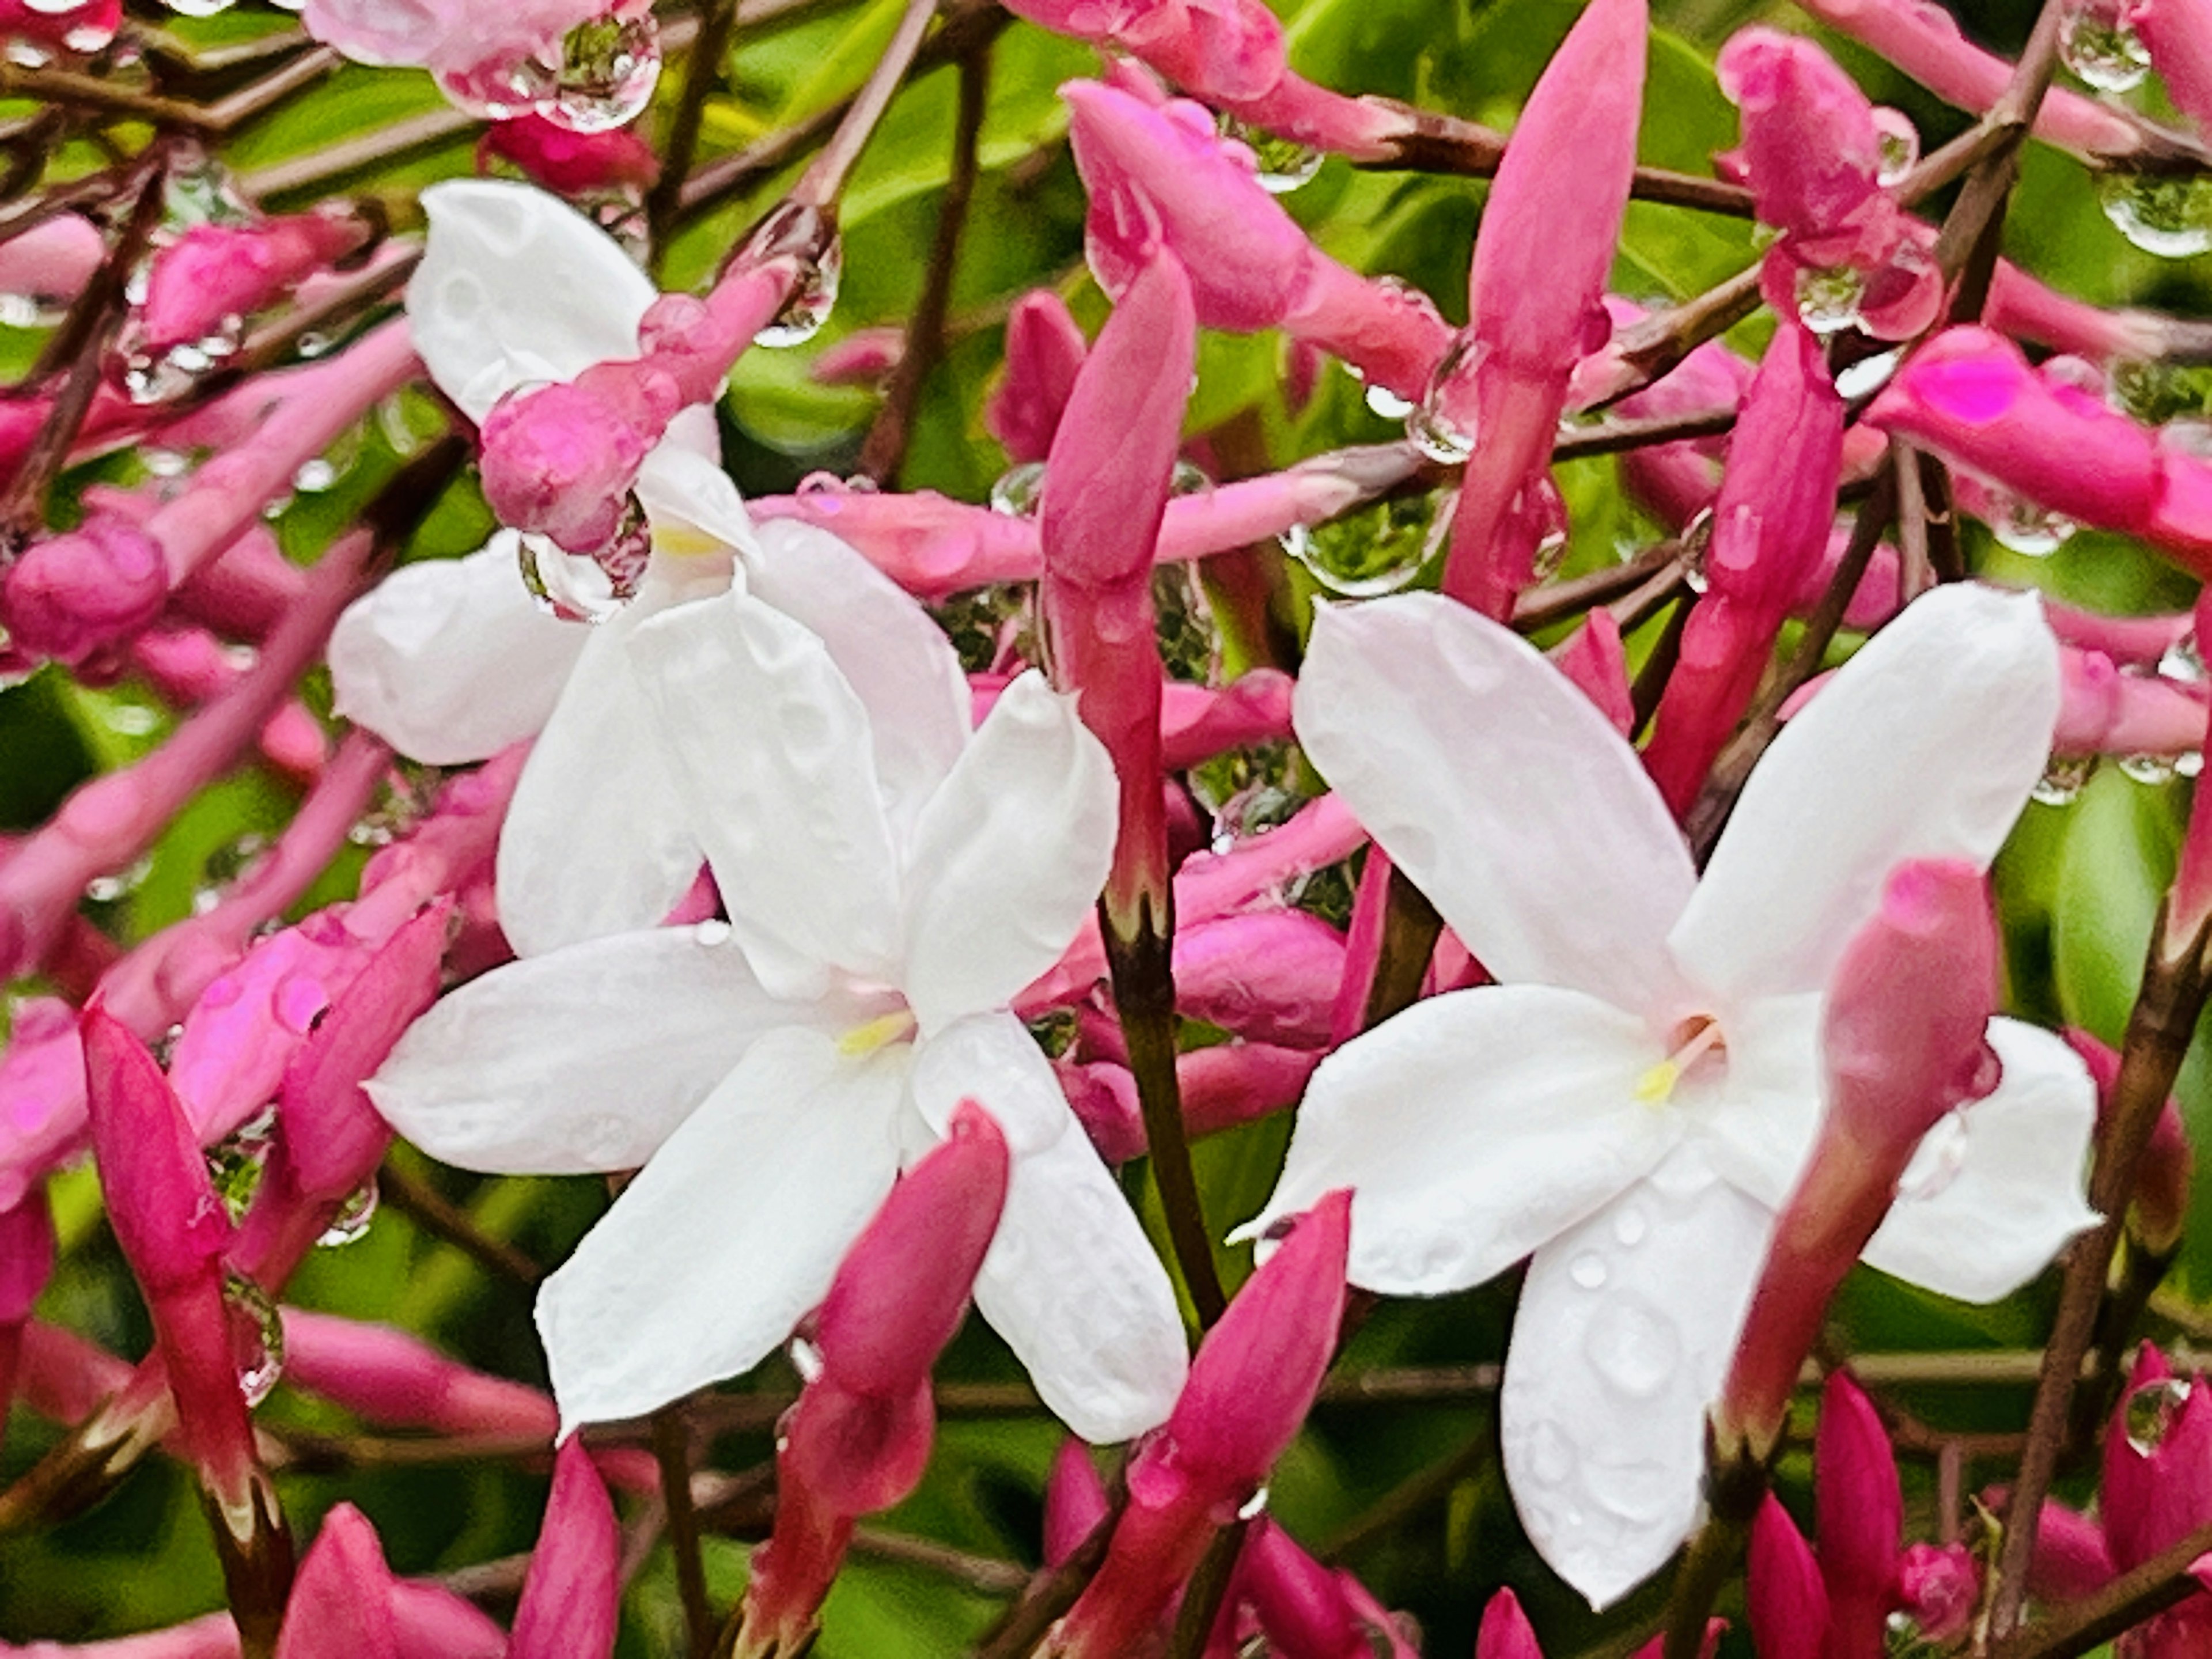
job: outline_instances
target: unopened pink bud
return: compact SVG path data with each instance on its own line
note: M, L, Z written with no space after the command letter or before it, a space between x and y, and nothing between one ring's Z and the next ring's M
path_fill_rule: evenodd
M0 1213L0 1328L21 1325L27 1319L53 1268L55 1241L48 1202L43 1188L33 1191L22 1202Z
M984 424L1017 463L1042 461L1048 453L1088 350L1088 342L1060 295L1052 289L1031 289L1015 302L1006 322L1004 374L985 406Z
M156 1061L138 1038L97 1005L87 1011L82 1022L91 1133L110 1224L137 1277L152 1298L203 1277L218 1262L232 1233L228 1212L213 1189L201 1148Z
M158 618L167 600L169 580L161 549L147 533L120 518L95 514L76 530L33 543L9 570L0 589L0 610L15 646L25 652L75 665L149 627Z
M1901 1609L1912 1621L1923 1640L1945 1645L1966 1634L1979 1601L1982 1582L1972 1555L1963 1545L1936 1546L1919 1542L1907 1547L1899 1560L1898 1590Z
M1583 624L1553 657L1560 672L1587 696L1625 738L1632 737L1636 723L1625 645L1618 623L1606 608L1597 607L1588 615Z
M75 299L106 257L106 239L89 220L77 214L60 213L42 221L0 244L0 295L15 296L41 308L64 305ZM4 7L0 7L0 35L8 34Z
M1313 1047L1328 1042L1332 1003L1344 970L1345 941L1335 929L1304 911L1282 910L1224 918L1178 931L1172 959L1179 1011L1255 1042Z
M1536 1635L1515 1593L1508 1588L1498 1590L1486 1607L1477 1637L1474 1659L1545 1659Z
M550 1397L526 1385L481 1373L441 1353L419 1339L397 1328L287 1306L283 1311L288 1384L331 1401L380 1426L434 1429L445 1434L541 1437L550 1444L558 1427Z
M613 1650L617 1629L621 1589L621 1540L613 1509L604 1485L580 1438L571 1436L556 1455L552 1486L543 1526L517 1608L507 1659L605 1659Z
M1838 1634L1843 1652L1880 1650L1883 1626L1895 1601L1902 1529L1902 1491L1889 1438L1869 1398L1846 1373L1832 1373L1824 1389L1814 1449L1814 1480L1820 1520L1820 1565L1829 1600L1831 1631Z
M156 254L148 274L146 295L138 313L143 346L156 354L220 333L232 319L249 316L275 301L312 274L358 252L374 234L372 225L349 212L331 211L289 216L247 227L196 225Z
M649 446L625 415L591 391L575 385L556 385L506 397L488 414L483 427L483 488L488 502L503 522L526 526L572 550L590 552L611 541L623 520L630 488Z
M873 386L888 378L904 358L907 345L906 331L896 325L859 329L821 352L809 367L809 378L819 385Z
M1749 1541L1746 1588L1747 1611L1756 1650L1763 1659L1820 1659L1830 1620L1828 1599L1817 1560L1782 1504L1770 1492L1763 1500L1753 1523Z
M1864 253L1861 236L1890 234L1893 216L1875 181L1882 161L1873 107L1856 85L1815 43L1764 27L1753 27L1732 35L1719 54L1716 67L1723 90L1742 112L1742 148L1729 158L1753 193L1759 220L1795 237L1809 264L1842 264Z
M1325 1566L1306 1553L1272 1519L1261 1518L1249 1531L1239 1563L1238 1592L1250 1605L1274 1653L1283 1659L1372 1659L1375 1652L1368 1619L1348 1575Z
M2203 133L2212 134L2212 4L2206 0L2138 0L2128 12L2173 104L2191 118Z
M1066 1561L1107 1517L1110 1509L1107 1490L1092 1462L1088 1445L1073 1435L1064 1439L1053 1462L1044 1492L1043 1559L1047 1566L1056 1566Z
M2042 1507L2028 1582L2033 1595L2055 1601L2075 1601L2100 1591L2118 1575L2106 1545L2105 1529L2097 1521L2048 1499ZM1999 1492L1984 1498L1999 1512L2002 1514L2004 1492Z
M535 182L562 196L575 197L609 191L643 192L659 179L659 160L652 147L629 127L591 133L574 131L533 112L489 125L478 144L478 167L492 157L507 161Z
M2123 1574L2212 1520L2212 1392L2201 1376L2177 1378L2157 1350L2145 1342L2106 1435L2100 1498L2105 1538L2112 1566Z
M394 1582L372 1523L352 1504L341 1502L327 1513L313 1545L301 1565L276 1647L276 1659L403 1659L390 1598Z

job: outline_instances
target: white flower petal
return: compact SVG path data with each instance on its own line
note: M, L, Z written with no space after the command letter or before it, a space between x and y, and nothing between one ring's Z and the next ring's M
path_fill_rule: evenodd
M894 1048L861 1060L841 1053L833 1038L817 1031L786 1028L761 1036L732 1073L665 1143L563 1266L541 1286L536 1312L565 1432L575 1425L638 1416L709 1382L745 1371L768 1354L825 1295L842 1255L891 1188L897 1164L895 1122L902 1102L904 1056Z
M402 567L346 608L335 627L327 648L335 712L384 738L400 752L428 764L449 765L482 760L543 728L585 643L584 631L540 611L522 585L512 532L501 532L486 547L458 560L426 561Z
M374 1103L401 1133L446 1164L497 1173L580 1173L633 1169L645 1162L767 1030L808 1023L842 1028L868 1016L860 1004L814 1005L777 1002L761 991L737 945L709 924L699 928L655 929L595 939L497 969L443 998L409 1030L368 1087Z
M701 550L686 544L700 537L720 550L736 552L750 561L759 551L755 530L735 483L715 460L716 448L696 448L696 416L708 416L707 437L713 440L711 411L700 405L685 410L671 427L668 439L645 457L635 488L653 526L656 543L670 550L664 556L696 557Z
M940 628L915 600L847 544L818 526L781 519L758 526L758 546L748 570L753 593L814 632L867 710L885 809L902 844L910 838L915 819L960 757L972 732L972 697L955 652Z
M2035 597L1959 582L1923 596L1880 633L1793 719L1756 768L1671 942L1684 973L1723 1001L1822 989L1850 934L1876 909L1881 885L1894 866L1909 859L1956 858L1986 866L2005 838L2045 766L2061 695L2057 648Z
M1726 1373L1766 1249L1773 1213L1705 1170L1694 1146L1684 1146L1658 1171L1536 1254L1521 1291L1501 1393L1501 1440L1507 1479L1526 1533L1545 1560L1596 1607L1613 1602L1660 1567L1692 1530L1699 1510L1705 1413Z
M906 878L906 994L925 1031L971 1012L1000 1007L1059 959L1094 906L1111 863L1116 824L1116 781L1106 750L1080 721L1073 700L1058 696L1034 670L1008 685L947 778L924 805L915 825Z
M1820 1024L1826 999L1818 994L1757 1000L1732 1017L1725 1030L1725 1082L1717 1096L1692 1109L1705 1131L1704 1153L1717 1171L1746 1194L1778 1210L1796 1186L1809 1156L1822 1115Z
M1063 1133L1070 1109L1051 1065L1021 1020L1008 1012L1000 1011L968 1016L915 1042L909 1086L915 1105L933 1135L943 1136L961 1102L972 1099L993 1115L1016 1157L1041 1152L1053 1146Z
M1637 1084L1663 1056L1643 1022L1584 994L1541 986L1492 986L1427 999L1346 1044L1322 1062L1306 1089L1283 1175L1266 1208L1236 1236L1253 1237L1340 1186L1354 1189L1349 1279L1364 1288L1395 1295L1441 1295L1485 1281L1589 1215L1657 1165L1681 1133L1682 1114L1638 1102Z
M1685 843L1635 754L1594 705L1525 641L1479 614L1435 594L1412 594L1321 611L1296 696L1294 724L1305 750L1361 822L1498 981L1548 984L1585 992L1626 1008L1674 1011L1679 1000L1664 939L1691 895L1695 877Z
M518 954L534 955L588 939L658 924L696 880L703 855L688 800L680 789L627 647L635 631L674 591L650 587L630 606L592 630L558 702L526 763L501 833L495 872L501 927Z
M632 637L632 661L657 712L675 769L733 925L764 984L780 995L817 995L834 970L890 983L899 960L899 872L877 781L868 714L817 635L769 605L734 589L724 598L677 608L640 626Z
M1875 1267L1948 1297L1974 1303L1990 1303L2010 1294L2041 1271L2074 1235L2098 1221L2084 1200L2085 1167L2096 1111L2094 1086L2080 1056L2054 1034L2002 1018L1990 1022L1988 1036L2004 1068L1998 1089L1936 1126L1900 1184L1900 1197L1863 1255Z
M1186 1339L1168 1275L1114 1179L1063 1100L1061 1133L1048 1146L1016 1158L1003 1217L976 1283L975 1305L1023 1362L1046 1406L1079 1436L1097 1444L1127 1440L1165 1421L1181 1389L1188 1370Z
M407 304L411 337L434 380L473 421L481 422L501 396L528 382L570 380L597 361L636 356L638 323L659 291L605 234L561 200L532 186L488 179L434 184L421 193L431 228L422 262L408 285Z

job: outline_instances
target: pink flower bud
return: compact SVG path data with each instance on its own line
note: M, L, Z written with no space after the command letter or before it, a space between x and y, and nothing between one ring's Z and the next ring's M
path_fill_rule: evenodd
M1902 1494L1890 1440L1871 1401L1847 1373L1832 1373L1824 1389L1814 1449L1814 1482L1820 1516L1820 1565L1829 1601L1832 1650L1849 1653L1881 1650L1884 1625L1896 1599L1902 1529Z
M1895 207L1876 183L1881 156L1873 106L1852 80L1814 42L1762 26L1739 30L1724 46L1716 63L1722 89L1741 111L1743 147L1726 159L1753 192L1759 221L1791 235L1808 264L1851 263L1875 250L1868 244L1893 237Z
M156 253L148 274L146 296L137 314L144 348L157 354L221 332L228 319L247 317L273 303L309 276L360 252L375 233L370 223L349 211L320 211L272 219L247 228L200 223Z
M40 308L64 305L75 299L106 257L106 240L91 221L77 214L60 212L0 243L0 294L26 299ZM9 34L5 5L0 5L0 35Z
M904 357L907 342L904 328L890 325L859 329L821 352L809 367L809 378L820 386L875 386L888 378Z
M2138 0L2128 12L2173 103L2204 133L2212 134L2212 4L2206 0Z
M2212 1520L2212 1392L2201 1376L2176 1378L2158 1351L2145 1342L2106 1436L2100 1503L2105 1539L2113 1568L2124 1573L2178 1542L2189 1533Z
M1753 1523L1748 1547L1746 1588L1747 1611L1756 1650L1763 1659L1821 1659L1829 1620L1828 1597L1817 1560L1780 1501L1770 1492L1763 1500Z
M51 1215L42 1188L33 1192L22 1203L0 1213L0 1444L4 1444L7 1416L15 1396L25 1328L33 1306L52 1271L55 1246Z
M556 1452L551 1490L541 1534L528 1571L516 1613L507 1659L606 1659L615 1647L621 1592L621 1540L611 1502L581 1440L573 1436Z
M1059 295L1050 289L1031 289L1014 303L1006 323L1004 373L984 409L984 424L1017 463L1042 460L1047 455L1089 348L1087 340Z
M1239 1562L1238 1592L1250 1605L1274 1652L1283 1659L1374 1659L1370 1625L1348 1575L1325 1566L1308 1554L1273 1521L1262 1517L1249 1531Z
M1624 641L1617 622L1608 611L1601 606L1589 612L1583 624L1553 657L1560 672L1589 697L1624 738L1632 738L1636 724Z
M1831 979L1822 1030L1827 1105L1809 1161L1783 1210L1716 1415L1725 1441L1739 1437L1763 1458L1778 1436L1799 1370L1817 1337L1830 1298L1888 1212L1900 1179L1921 1139L1950 1109L1994 1088L1999 1074L1984 1035L1996 987L1996 939L1985 884L1978 870L1960 861L1910 860L1891 873L1880 910L1851 937ZM1856 1389L1842 1384L1844 1396L1856 1401Z
M82 52L97 52L111 43L121 20L121 0L86 0L62 9L36 3L36 0L0 0L0 37L43 49Z
M2105 1529L2098 1522L2048 1499L2042 1507L2029 1578L2031 1592L2039 1597L2059 1601L2081 1599L2101 1589L2118 1575L2106 1543ZM2005 1494L2001 1490L1984 1499L2002 1514Z
M169 580L161 546L138 527L111 516L94 514L76 530L34 542L7 572L0 590L0 611L15 645L25 652L77 665L100 650L123 641L157 619L168 599Z
M612 541L623 520L630 488L651 443L623 413L593 392L576 385L556 385L506 396L488 415L483 425L483 483L486 500L502 521L540 533L574 551L591 551Z
M1648 26L1645 0L1594 0L1581 14L1528 97L1488 196L1470 272L1469 311L1474 347L1468 368L1445 399L1470 405L1476 444L1462 483L1445 577L1445 590L1496 618L1509 616L1513 598L1532 576L1534 542L1527 527L1512 522L1514 502L1546 466L1576 363L1607 326L1601 301L1622 223L1634 169Z
M2193 1178L2193 1153L2177 1098L2170 1094L2164 1103L2143 1157L2131 1203L2131 1218L2145 1247L2161 1254L2175 1248L2186 1218ZM2121 1064L2118 1054L2087 1030L2069 1029L2061 1034L2087 1065L2097 1090L2100 1134L2108 1121Z
M276 1647L276 1659L403 1659L390 1598L394 1582L372 1523L352 1504L341 1502L328 1512L314 1543L301 1563Z
M2175 755L2201 751L2205 741L2209 705L2202 690L2158 677L2123 672L2105 653L2061 647L2062 701L2058 721L2052 735L2052 750L2062 754Z
M288 1384L336 1403L380 1426L432 1429L446 1434L554 1438L558 1421L550 1396L525 1384L479 1372L448 1358L405 1331L289 1306L283 1310Z
M1545 1659L1534 1629L1511 1589L1500 1589L1486 1607L1476 1639L1475 1659Z
M149 1297L158 1298L215 1272L232 1235L228 1215L212 1187L202 1150L155 1058L131 1033L99 1006L88 1010L82 1023L92 1139L111 1228Z
M1072 1435L1062 1441L1048 1474L1044 1497L1042 1559L1048 1566L1056 1566L1066 1560L1110 1512L1107 1490L1091 1460L1089 1446Z
M1289 1108L1297 1101L1323 1055L1322 1049L1283 1047L1264 1042L1239 1041L1207 1046L1177 1056L1176 1072L1188 1135L1194 1140Z
M563 196L576 197L603 192L642 192L656 183L660 171L657 154L632 128L591 133L571 131L533 112L489 125L479 142L477 155L480 170L494 157L510 163L537 184Z
M1304 911L1279 910L1224 918L1179 930L1172 955L1178 1008L1184 1016L1206 1021L1254 1042L1305 1047L1323 1047L1328 1041L1332 1004L1344 970L1344 938L1326 923Z
M1901 1610L1911 1619L1923 1640L1945 1645L1967 1634L1980 1600L1981 1579L1972 1554L1960 1543L1941 1547L1918 1542L1906 1547L1899 1560L1898 1590Z

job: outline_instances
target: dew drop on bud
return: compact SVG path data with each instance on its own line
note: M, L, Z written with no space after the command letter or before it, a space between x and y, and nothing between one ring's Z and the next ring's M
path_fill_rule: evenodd
M2097 757L2093 755L2053 756L2032 790L2032 799L2042 805L2063 807L2075 800L2096 768Z
M230 1330L232 1353L240 1393L249 1408L259 1405L273 1390L281 1376L284 1361L284 1338L281 1318L274 1304L259 1285L246 1276L234 1273L225 1275L224 1295Z
M1801 267L1796 276L1794 293L1800 319L1811 333L1824 337L1838 334L1858 324L1865 289L1864 275L1850 265L1823 267Z
M1280 195L1293 191L1313 179L1323 161L1322 152L1249 125L1224 112L1218 118L1218 130L1224 139L1243 145L1254 157L1255 179L1268 193Z
M1285 551L1299 562L1329 592L1348 598L1368 598L1398 591L1411 584L1443 544L1450 523L1456 492L1445 491L1387 499L1316 526L1295 526L1280 538Z
M791 1340L788 1349L790 1359L803 1384L810 1384L820 1378L824 1368L823 1358L817 1346L805 1337L794 1335Z
M195 18L211 17L229 9L234 0L166 0L168 9L180 15Z
M597 624L613 616L635 598L650 558L650 531L635 496L614 540L597 555L572 555L545 537L508 530L500 532L514 538L518 566L525 586L541 610L562 621Z
M1835 391L1848 402L1871 396L1891 379L1902 361L1903 350L1899 347L1856 360L1838 371L1834 378Z
M793 348L811 341L832 314L841 283L843 255L842 239L833 236L817 261L802 267L790 295L777 315L753 337L755 344L771 349Z
M1270 1496L1269 1488L1263 1485L1255 1490L1252 1495L1237 1511L1237 1519L1243 1521L1255 1520L1266 1511Z
M144 883L152 872L153 861L149 854L119 871L102 874L88 879L84 889L84 898L94 904L113 904L128 896Z
M2212 176L2160 176L2111 170L2097 176L2099 201L2107 218L2134 246L2163 258L2184 258L2212 251Z
M2159 659L2157 670L2160 676L2183 685L2197 685L2205 683L2207 669L2195 637L2192 633L2185 635L2167 648Z
M356 1243L368 1232L378 1210L380 1194L374 1176L347 1199L317 1241L319 1247L341 1248Z
M204 1153L210 1182L234 1223L242 1219L259 1185L271 1148L276 1121L273 1108L258 1114Z
M1019 463L1000 476L990 487L988 502L993 511L1016 520L1034 517L1041 502L1045 468L1042 460Z
M1170 497L1188 496L1203 493L1214 488L1213 479L1200 467L1186 459L1178 458L1175 462L1171 471L1169 491Z
M1556 575L1569 550L1571 525L1565 501L1547 471L1516 495L1511 510L1515 516L1533 515L1539 529L1533 557L1533 572L1535 580L1547 580ZM1532 508L1528 497L1531 487L1538 492Z
M2131 0L2075 0L2063 9L2060 24L2059 54L2066 67L2085 84L2102 93L2124 93L2142 83L2152 65L2148 50L2129 17Z
M1439 360L1419 404L1406 417L1406 435L1428 458L1446 465L1463 463L1473 452L1477 438L1473 415L1474 384L1485 350L1468 331L1462 331Z
M1188 779L1193 795L1212 817L1212 850L1220 854L1232 850L1239 842L1280 826L1296 815L1310 798L1303 781L1302 752L1288 742L1271 742L1226 752L1190 769Z
M2157 1452L2172 1430L2190 1397L2192 1384L2179 1377L2166 1377L2132 1389L2123 1405L2123 1422L2128 1445L2139 1455L2149 1455Z
M633 120L649 103L663 64L657 26L649 10L627 16L612 14L586 21L571 29L562 40L561 62L552 96L541 105L540 112L550 122L579 133L598 133L620 127Z
M2117 764L2122 774L2136 782L2152 787L2161 786L2172 781L2177 771L2174 757L2143 752L2128 754L2118 758Z
M1920 155L1920 138L1915 125L1902 111L1888 106L1876 106L1872 112L1877 139L1877 182L1882 188L1893 188L1900 184L1917 162Z

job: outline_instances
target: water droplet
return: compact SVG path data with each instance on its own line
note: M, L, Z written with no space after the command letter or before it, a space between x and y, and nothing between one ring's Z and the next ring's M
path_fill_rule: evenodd
M2076 799L2095 769L2098 757L2093 755L2053 756L2032 791L2032 799L2045 805L2064 806Z
M52 61L52 55L28 40L10 39L5 43L4 52L9 62L21 68L33 70L44 68Z
M1556 575L1569 550L1571 527L1565 501L1547 471L1517 495L1511 511L1516 517L1534 516L1540 526L1533 556L1533 571L1535 580L1547 580ZM1528 490L1532 488L1538 493L1533 511L1528 504Z
M1170 497L1188 496L1204 493L1215 488L1213 480L1203 469L1188 459L1177 458L1171 470L1169 490Z
M1217 684L1223 669L1223 645L1216 619L1193 566L1182 563L1158 567L1152 585L1156 631L1164 666L1170 678L1200 684Z
M663 62L657 26L649 10L626 16L611 14L579 24L564 37L553 94L540 105L539 112L550 122L579 133L598 133L626 125L650 103Z
M2099 200L2108 219L2132 245L2143 251L2166 258L2189 258L2212 250L2212 176L2161 176L2113 171L2097 175Z
M2076 526L2064 516L2033 504L2008 490L1990 503L1993 512L1988 521L1993 538L2010 550L2027 556L2047 557L2053 554L2075 534Z
M1527 1449L1530 1473L1540 1484L1555 1486L1565 1482L1573 1474L1577 1460L1573 1444L1557 1422L1547 1419L1535 1425L1528 1436Z
M732 928L728 921L718 919L708 919L696 923L693 928L694 941L703 947L712 948L726 943L732 936Z
M234 0L164 0L170 9L181 15L196 18L211 17L228 9Z
M1570 1264L1569 1273L1571 1279L1579 1288L1594 1291L1602 1287L1607 1280L1608 1271L1603 1259L1594 1251L1584 1251L1575 1256Z
M2130 18L2128 0L2078 0L2066 8L2060 24L2059 53L2067 68L2086 84L2102 93L2124 93L2142 82L2152 65L2148 48Z
M775 318L753 337L756 344L775 349L806 344L820 330L833 312L841 283L843 255L841 238L833 236L817 261L803 267L788 299Z
M1376 383L1364 383L1364 400L1370 411L1382 420L1392 422L1404 422L1413 414L1416 407L1415 404L1384 386Z
M234 1273L225 1275L224 1291L232 1341L232 1354L241 1395L249 1408L258 1406L271 1393L281 1376L284 1361L284 1339L282 1322L275 1305L265 1291L250 1278Z
M1218 129L1224 138L1245 146L1253 154L1256 181L1271 194L1285 194L1298 189L1316 177L1324 158L1322 152L1243 122L1225 112L1218 116Z
M1901 111L1889 106L1876 106L1872 112L1877 136L1877 183L1885 189L1899 185L1918 161L1921 149L1919 135L1911 118Z
M1902 348L1895 348L1854 361L1838 371L1834 381L1838 394L1849 402L1870 396L1891 379L1902 361Z
M266 1109L240 1127L204 1154L210 1182L234 1223L242 1219L258 1187L271 1147L276 1117L273 1109Z
M142 885L151 873L153 861L150 854L143 857L121 871L94 877L85 884L84 897L94 904L113 904L126 897Z
M606 549L595 555L572 555L545 537L508 530L500 532L514 538L518 566L525 586L541 610L562 621L596 625L617 613L635 597L650 557L650 529L634 495L630 510Z
M1241 840L1266 832L1289 820L1310 798L1302 786L1304 772L1301 755L1295 746L1286 742L1259 744L1216 756L1188 774L1193 796L1213 817L1212 849L1217 852L1229 851Z
M2119 757L2118 766L2123 775L2139 783L2149 786L2160 786L2171 781L2178 771L2174 757L2150 753L2134 753Z
M2158 1452L2173 1429L2191 1394L2191 1383L2179 1377L2167 1377L2142 1384L2129 1392L2122 1410L2127 1443L2137 1454L2148 1456Z
M67 313L67 307L52 296L39 293L19 292L0 294L0 326L21 329L33 329L51 327L59 323Z
M1952 1111L1938 1121L1922 1139L1897 1186L1899 1199L1915 1201L1930 1201L1947 1191L1963 1172L1971 1152L1970 1134L1962 1112Z
M1240 1522L1254 1520L1266 1511L1270 1496L1269 1488L1263 1484L1237 1510L1236 1516Z
M1446 491L1386 499L1315 526L1295 526L1280 538L1283 547L1329 592L1352 598L1371 597L1403 589L1418 577L1424 565L1440 551L1449 528L1456 492Z
M1606 1304L1590 1327L1585 1343L1585 1356L1601 1377L1621 1395L1639 1399L1655 1396L1673 1377L1682 1357L1679 1334L1662 1312L1639 1296L1621 1294Z
M1439 360L1417 408L1406 416L1407 437L1428 458L1447 465L1465 462L1478 441L1474 414L1474 385L1486 349L1475 341L1471 331L1462 331Z
M379 1208L380 1192L374 1176L347 1199L317 1242L323 1248L342 1248L356 1242L367 1233Z
M1019 463L1001 474L991 486L988 501L992 510L1006 516L1018 519L1034 517L1041 501L1045 465L1039 461Z
M306 974L289 974L279 979L271 994L271 1008L280 1024L297 1036L310 1034L329 1006L329 991L320 981Z
M1822 268L1800 267L1795 278L1794 293L1800 319L1808 331L1823 337L1836 335L1857 325L1865 290L1864 274L1849 265Z
M803 1384L811 1384L820 1377L824 1369L824 1362L818 1346L806 1337L794 1335L787 1346L791 1361Z

